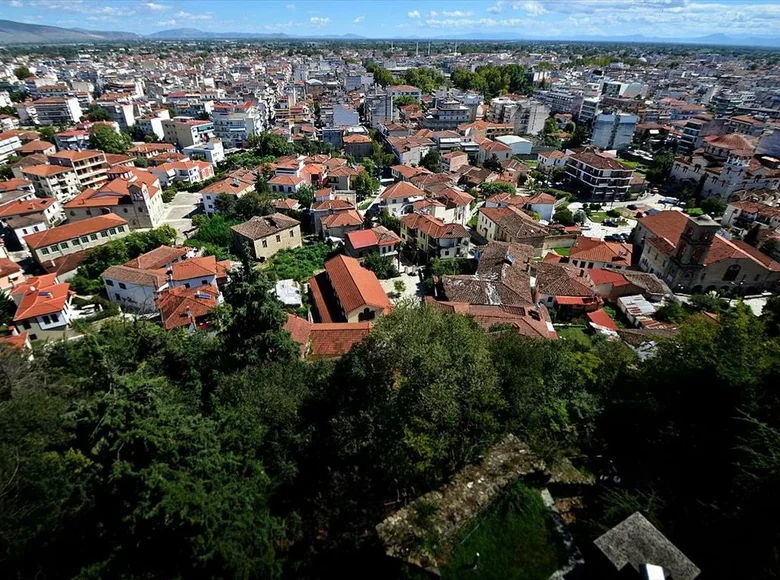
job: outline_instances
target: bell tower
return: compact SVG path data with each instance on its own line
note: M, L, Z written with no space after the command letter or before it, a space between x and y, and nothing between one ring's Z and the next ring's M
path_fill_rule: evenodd
M681 287L687 290L696 285L698 278L706 264L706 260L715 237L720 228L720 224L705 214L701 216L687 216L687 223L678 241L668 269L666 279L671 288L675 290Z

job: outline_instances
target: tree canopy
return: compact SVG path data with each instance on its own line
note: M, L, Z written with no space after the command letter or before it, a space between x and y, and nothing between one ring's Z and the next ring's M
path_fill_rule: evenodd
M106 125L94 125L90 131L90 147L112 154L119 154L124 153L133 145L131 140L125 133L118 133L113 127Z

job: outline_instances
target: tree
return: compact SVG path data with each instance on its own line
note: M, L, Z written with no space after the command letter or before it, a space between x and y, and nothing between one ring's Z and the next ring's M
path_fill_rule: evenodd
M295 151L295 146L279 135L269 132L264 132L259 134L250 136L247 140L247 146L254 147L256 155L265 156L280 157L288 155L292 155Z
M497 157L496 154L492 154L489 158L485 159L483 166L486 169L499 173L503 171L503 167Z
M398 296L402 295L406 290L406 285L404 281L402 280L396 280L394 283L394 290Z
M363 199L370 196L374 196L379 190L381 185L379 180L364 170L352 179L351 185L359 199Z
M717 216L721 216L725 212L726 208L726 204L718 198L710 196L704 199L700 204L701 209L707 214L714 217Z
M13 72L17 79L23 80L32 76L32 73L26 65L22 65L16 68L15 68Z
M312 187L307 185L302 185L299 189L292 197L297 200L300 205L303 209L309 209L313 203L315 198L315 192Z
M390 167L395 164L396 160L395 156L392 153L386 152L381 144L374 140L372 143L372 154L371 159L375 165L380 171L385 168Z
M561 144L558 134L558 129L556 120L552 117L548 117L544 124L543 129L540 135L544 146L559 147Z
M380 279L388 279L396 277L400 274L399 273L392 258L388 256L383 256L376 252L372 252L365 257L362 266L371 271Z
M573 220L575 224L580 226L584 225L587 220L586 212L580 209L573 213Z
M426 154L420 161L420 166L425 168L432 172L436 172L440 171L442 159L442 155L438 149L432 148Z
M647 171L646 176L648 181L655 184L663 183L670 176L675 157L673 151L669 149L664 149L654 156L652 165Z
M411 96L405 96L404 95L393 98L393 106L399 109L405 106L413 104L419 104L417 100Z
M393 84L394 80L391 72L387 69L381 67L369 59L364 66L368 72L373 74L374 82L383 87Z
M41 140L46 141L52 143L54 142L55 132L55 128L50 125L48 126L43 126L38 128L37 130L39 134Z
M575 225L574 217L571 211L567 208L560 208L555 211L553 217L553 221L557 223L561 224L565 226L571 226Z
M757 247L759 239L759 235L761 230L761 227L758 223L748 230L744 237L744 241L748 244L752 246Z
M128 136L123 133L117 133L111 126L105 125L96 125L91 128L90 135L90 148L97 149L112 154L117 154L124 153L132 146L132 142Z
M480 185L480 189L483 195L487 197L500 193L508 193L513 195L517 193L516 187L509 183L501 182L484 182Z
M294 360L301 354L298 347L283 327L286 322L286 315L281 304L270 291L273 287L269 279L245 258L239 267L232 272L230 282L224 290L224 304L217 309L217 326L218 334L224 345L225 351L234 362L241 365L253 365L276 361L280 362Z
M22 91L12 91L8 94L12 102L17 103L24 102L27 97L26 93Z
M111 117L109 111L103 107L94 104L89 106L87 110L87 119L92 122L103 121L110 121Z
M385 208L380 212L379 219L381 225L394 232L400 235L400 219L393 215Z
M573 148L580 147L589 141L589 134L587 128L583 125L577 125L570 134L570 136L563 144L563 148Z
M760 250L764 253L770 256L776 256L780 251L780 243L777 239L773 238L769 238L760 246Z

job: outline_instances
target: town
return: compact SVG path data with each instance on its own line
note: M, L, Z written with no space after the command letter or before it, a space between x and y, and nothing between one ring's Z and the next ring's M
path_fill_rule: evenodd
M316 577L333 575L340 557L350 576L477 578L733 578L745 561L726 547L736 536L752 562L744 578L766 578L776 569L778 527L758 533L780 466L780 429L777 424L780 302L780 65L776 50L690 45L427 40L160 40L0 46L0 352L4 371L2 432L17 432L16 419L56 423L72 440L1 445L0 501L8 489L64 531L47 547L44 577L142 577ZM32 577L41 571L26 552L47 543L8 532L26 516L8 503L0 568L9 576ZM54 393L45 413L15 392L48 382L87 393L80 408L64 391ZM80 516L104 508L112 536L96 540L98 531L73 532ZM211 484L160 473L170 490L141 473L157 470L219 471ZM149 514L123 512L110 472L116 472ZM180 526L223 538L204 549L195 538L172 540ZM106 545L131 541L118 520L144 536L124 554L109 554ZM87 561L68 553L94 538L98 555ZM71 504L98 486L103 508ZM242 527L256 528L239 549L227 539ZM55 470L75 474L66 485L50 481ZM179 445L199 437L198 459ZM42 488L17 481L20 465ZM21 452L52 464L11 459ZM228 488L245 477L252 491ZM186 428L183 408L200 422Z

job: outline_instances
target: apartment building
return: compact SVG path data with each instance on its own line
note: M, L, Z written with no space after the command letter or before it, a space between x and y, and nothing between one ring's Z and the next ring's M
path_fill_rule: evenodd
M80 183L75 171L71 168L58 165L39 164L21 169L22 177L31 182L38 196L56 199L62 204L74 198L80 191Z
M82 188L86 188L90 187L95 188L100 187L107 179L106 175L109 167L104 152L97 150L86 150L82 151L61 151L48 157L49 162L53 165L71 168L75 171L77 177Z
M214 124L210 121L197 120L189 117L175 117L172 119L162 119L163 140L169 143L174 143L180 148L187 147L205 142L214 138Z
M129 98L104 98L98 100L97 104L108 112L111 121L116 122L119 126L120 130L127 131L135 125L134 105Z
M33 256L39 264L102 245L112 240L127 236L130 232L128 221L112 213L58 226L26 237L27 244L31 251Z
M7 131L0 134L0 163L4 163L22 147L21 141L16 131Z
M165 135L162 124L163 120L170 120L170 112L166 109L153 111L153 114L146 116L140 116L135 118L135 127L145 135L153 135L160 139L164 139Z
M623 150L628 149L633 139L638 120L636 115L625 113L601 113L593 120L593 128L591 140L591 144L603 150Z
M225 152L222 140L218 138L215 138L210 141L186 147L182 150L184 154L195 160L203 160L213 165L215 165L225 160Z
M47 125L70 125L79 122L83 113L77 97L63 97L61 98L46 98L18 103L16 107L20 120L24 124Z
M614 158L598 152L592 149L585 149L584 151L570 155L566 164L566 172L573 184L593 199L598 200L609 200L623 198L627 195L634 171Z
M258 107L250 102L245 102L237 105L224 103L215 104L210 114L213 125L214 134L229 148L235 148L242 147L249 136L257 134L265 130Z
M440 101L435 108L426 113L421 120L422 127L436 131L447 130L455 130L461 124L468 123L471 119L471 113L470 109L456 100L452 99Z
M90 132L84 129L74 129L57 133L54 138L57 149L61 151L63 150L82 151L89 148Z

